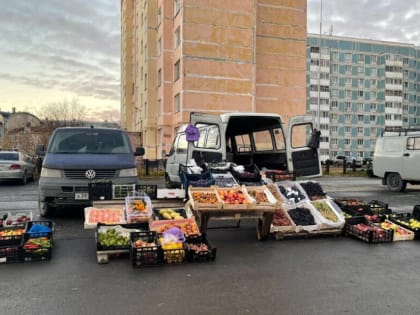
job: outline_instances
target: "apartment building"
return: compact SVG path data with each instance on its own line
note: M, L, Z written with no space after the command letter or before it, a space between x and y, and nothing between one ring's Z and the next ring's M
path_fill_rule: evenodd
M161 0L149 1L121 0L121 28L122 32L121 73L121 125L129 131L139 132L146 151L145 159L156 160L162 159L162 151L169 152L172 140L177 129L183 124L188 123L191 112L220 113L241 111L254 112L269 112L281 114L287 123L290 116L306 113L306 52L307 48L306 27L306 0L243 0L221 1L197 0Z
M321 131L320 155L322 160L330 159L338 155L344 155L350 158L362 159L372 157L376 139L386 126L412 127L420 125L420 48L409 44L332 36L308 34L307 43L307 111L315 118Z

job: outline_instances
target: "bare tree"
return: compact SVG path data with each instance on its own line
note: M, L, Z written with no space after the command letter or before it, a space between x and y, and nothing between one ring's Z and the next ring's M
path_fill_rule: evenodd
M85 118L87 114L87 110L85 106L81 104L77 98L73 98L70 102L65 99L63 101L59 102L50 103L46 105L42 106L40 115L50 122L59 126L71 126L78 125Z

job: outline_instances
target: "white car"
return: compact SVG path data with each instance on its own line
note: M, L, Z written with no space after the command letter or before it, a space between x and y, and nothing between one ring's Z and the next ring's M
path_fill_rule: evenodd
M24 185L30 180L32 181L34 178L35 165L31 157L21 152L17 151L0 151L0 180L18 180Z

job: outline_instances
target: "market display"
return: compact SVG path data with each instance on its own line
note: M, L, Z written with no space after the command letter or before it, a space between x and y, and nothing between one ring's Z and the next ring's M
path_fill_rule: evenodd
M125 201L125 205L126 217L127 223L131 223L148 222L152 215L152 207L151 202L149 197L145 195L146 196L134 196L126 197Z
M338 217L337 215L331 208L326 201L312 201L312 204L324 218L333 222L338 222Z
M293 209L288 210L288 213L296 225L305 226L311 225L315 225L316 223L314 217L308 208L302 207L298 207Z
M294 203L297 203L301 201L306 200L306 197L304 191L300 188L298 183L294 182L286 181L284 182L277 182L276 184L279 189L281 194L288 200Z
M315 182L307 181L309 182L300 182L301 187L302 187L311 200L313 200L324 199L326 196L326 194L323 190L320 184Z
M119 208L106 208L100 209L102 208L87 207L89 208L85 208L85 228L96 228L98 223L111 224L119 224L126 223L126 221L123 207Z

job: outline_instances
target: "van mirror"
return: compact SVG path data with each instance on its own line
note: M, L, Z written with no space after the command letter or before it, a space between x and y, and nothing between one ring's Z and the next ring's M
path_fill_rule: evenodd
M136 149L134 153L135 156L143 156L145 153L145 151L143 147L136 147Z
M36 149L35 150L36 154L40 156L44 156L46 152L45 151L45 145L41 144L37 144L39 145L36 145Z

